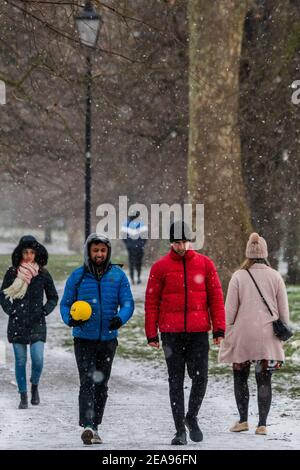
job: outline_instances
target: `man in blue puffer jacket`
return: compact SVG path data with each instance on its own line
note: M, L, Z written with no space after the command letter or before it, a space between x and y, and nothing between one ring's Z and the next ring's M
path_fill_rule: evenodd
M94 233L87 238L84 248L84 265L75 270L67 280L63 297L60 305L63 321L69 326L73 326L74 346L75 354L80 380L79 405L79 425L84 427L81 437L85 444L101 444L102 441L98 434L98 427L101 423L107 398L108 384L113 360L118 343L117 339L118 329L128 321L134 312L134 302L127 277L119 266L111 264L111 246L109 238ZM92 314L88 321L75 321L70 314L71 305L77 300L87 301L92 306Z

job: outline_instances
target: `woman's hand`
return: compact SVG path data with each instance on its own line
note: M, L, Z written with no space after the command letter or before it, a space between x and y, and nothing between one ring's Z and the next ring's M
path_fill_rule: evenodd
M213 340L213 344L219 346L220 346L221 343L224 338L220 336L221 337L214 338Z

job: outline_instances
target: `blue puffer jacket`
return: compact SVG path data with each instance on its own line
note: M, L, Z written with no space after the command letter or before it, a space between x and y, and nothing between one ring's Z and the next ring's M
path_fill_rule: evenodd
M113 339L119 335L117 330L110 331L108 326L111 319L116 315L120 317L123 325L129 320L133 313L134 309L134 302L129 283L126 275L120 267L116 265L109 264L101 279L99 280L83 266L75 270L70 276L67 281L63 297L60 305L61 315L64 322L68 325L71 318L70 313L71 305L77 300L82 300L88 302L92 308L92 314L89 320L85 322L79 327L73 327L73 336L90 340L95 340L99 339L105 341ZM81 278L82 279L79 286L77 291L77 286ZM86 271L83 277L84 270Z

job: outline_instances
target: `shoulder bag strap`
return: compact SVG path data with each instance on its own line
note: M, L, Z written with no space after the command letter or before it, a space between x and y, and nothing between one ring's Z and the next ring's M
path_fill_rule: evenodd
M253 276L247 268L246 270L252 279L259 293L262 300L268 309L269 313L270 313L272 317L273 315L273 314L268 304L262 294Z

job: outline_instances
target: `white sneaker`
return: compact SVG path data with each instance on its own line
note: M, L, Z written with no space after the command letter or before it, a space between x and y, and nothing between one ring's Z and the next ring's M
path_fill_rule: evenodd
M92 444L102 444L103 442L101 438L98 433L98 431L94 431L93 433Z
M92 440L94 435L94 431L90 427L86 427L83 432L82 431L81 438L82 440L85 445L90 445L92 444Z

